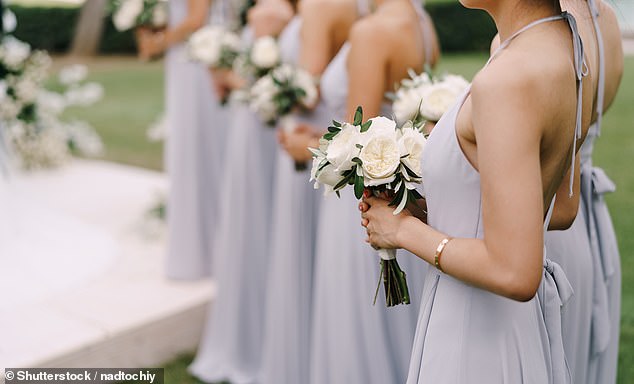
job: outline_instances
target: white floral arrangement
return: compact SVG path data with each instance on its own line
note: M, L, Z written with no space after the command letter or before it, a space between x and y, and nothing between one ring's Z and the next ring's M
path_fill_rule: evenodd
M327 193L334 191L338 195L341 190L349 185L353 186L355 195L359 200L363 196L364 190L368 189L375 194L387 193L392 195L391 206L396 206L394 214L400 213L409 202L422 198L415 187L422 182L422 156L426 141L420 125L410 121L398 127L396 121L383 117L374 117L363 123L363 114L360 106L355 113L353 124L334 121L320 141L320 149L309 148L314 156L311 177L315 182L315 189L323 184ZM385 289L387 306L410 303L405 274L397 264L395 250L380 249L381 267Z
M276 67L281 64L281 53L279 45L276 39L271 36L266 36L258 38L254 41L251 47L238 56L234 62L233 70L242 76L248 79L257 79L265 75Z
M112 16L112 20L115 27L118 31L126 31L137 27L164 28L168 22L168 17L167 0L110 0L110 5Z
M191 35L188 41L188 50L190 58L207 66L216 69L232 69L235 60L239 55L241 51L241 41L238 35L231 31L221 26L213 25L209 25L198 30Z
M66 108L73 105L84 106L94 103L102 97L103 89L99 84L84 82L87 71L85 67L75 66L63 69L60 74L60 82L66 89L61 93L46 90L43 85L47 78L51 60L45 51L32 51L30 46L12 36L5 36L0 43L0 122L13 152L21 168L30 169L57 166L68 160L73 153L89 156L100 154L103 148L100 138L88 124L80 121L65 121L60 117Z
M272 126L289 116L295 110L309 109L314 107L318 100L318 93L315 79L306 70L287 64L282 64L257 80L249 90L249 106L266 124Z
M469 82L460 75L446 74L439 77L431 76L427 71L417 75L413 70L409 71L410 78L402 80L396 92L387 96L393 100L393 111L398 123L402 124L415 118L426 121L437 122L442 116L453 104L459 95L469 86Z

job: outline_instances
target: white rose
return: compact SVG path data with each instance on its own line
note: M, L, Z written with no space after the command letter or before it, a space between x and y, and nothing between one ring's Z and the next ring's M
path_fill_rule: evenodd
M195 60L199 61L208 66L216 66L221 57L221 45L220 45L222 34L223 33L221 28L216 26L206 26L192 34L188 42L188 48L190 56Z
M20 68L28 58L31 52L29 44L23 42L13 37L9 36L4 38L0 50L0 56L6 65L10 68L16 70Z
M368 119L372 122L368 132L373 136L380 134L394 134L396 130L396 122L388 118L381 116Z
M280 61L280 54L279 47L275 39L269 35L256 40L253 45L250 57L253 64L259 68L266 69L274 67Z
M86 79L88 72L86 65L74 64L65 67L61 69L58 76L60 83L67 85L75 84L81 82Z
M401 161L411 170L421 177L422 169L422 159L423 153L426 143L426 139L422 133L412 128L403 128L401 131L401 135L398 141Z
M65 97L55 92L44 90L40 90L39 94L37 99L38 109L39 110L45 113L50 113L55 115L59 115L65 109L66 105L66 101Z
M360 151L355 145L359 144L363 145L364 134L361 134L359 127L346 123L341 126L341 130L330 142L327 149L327 159L334 167L336 171L343 172L352 168L355 163L351 160L356 157L357 157Z
M167 25L168 21L168 13L167 6L166 2L162 1L156 5L152 11L152 25L156 27L162 27Z
M463 77L458 75L449 74L442 77L442 83L447 85L456 91L457 95L461 93L469 86L469 82Z
M38 91L38 84L34 82L27 78L24 78L16 84L15 89L16 98L24 104L30 104L37 99Z
M14 32L17 26L17 19L15 15L9 8L5 9L3 15L2 14L4 31L6 33L10 33Z
M222 36L222 44L225 49L228 49L234 51L239 51L241 47L242 42L238 35L234 33L227 31L225 31Z
M396 132L390 134L384 133L371 137L361 151L359 157L363 162L362 167L364 178L364 184L367 186L376 186L392 182L395 178L395 173L400 164L400 155L399 146L396 139Z
M117 30L122 31L128 30L136 26L137 19L142 13L144 9L144 4L143 0L124 0L119 9L115 13L113 17L113 23Z
M448 110L454 103L459 94L454 87L441 83L433 85L423 91L423 100L420 109L421 115L427 120L435 122L439 121L443 114L447 112Z
M298 88L304 90L305 94L302 98L301 102L305 107L309 108L313 108L317 104L318 100L318 93L314 78L307 72L303 70L299 69L296 74L295 79L295 83Z
M401 125L410 120L413 120L419 112L419 107L421 104L422 96L420 90L416 88L411 89L402 89L397 92L395 100L393 104L393 111L397 121Z
M5 80L0 80L0 102L4 100L7 96L8 86Z

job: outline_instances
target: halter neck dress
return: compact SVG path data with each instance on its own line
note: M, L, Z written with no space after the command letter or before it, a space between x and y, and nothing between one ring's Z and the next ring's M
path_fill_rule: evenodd
M270 222L273 196L276 144L275 132L261 123L259 119L248 107L238 102L229 106L232 119L230 127L226 127L228 136L225 150L224 169L220 190L207 198L219 201L220 206L213 246L215 258L214 273L217 288L196 357L189 370L195 376L206 382L227 381L236 384L256 383L260 371L262 346L271 227ZM253 39L253 32L248 27L243 30L243 41L246 47Z
M308 181L311 169L296 171L293 159L278 145L277 153L271 224L272 233L271 238L262 359L262 370L260 382L264 384L291 383L308 383L311 319L316 225L319 196ZM300 33L303 20L297 15L286 27L279 40L283 61L296 66L299 58L300 50ZM320 128L328 126L331 116L321 101L310 113L295 113L295 120Z
M363 241L367 235L359 223L358 201L350 190L343 190L340 199L333 195L325 197L321 203L318 221L315 263L313 322L310 362L310 384L346 384L355 383L374 384L401 383L405 381L418 310L415 305L401 305L387 309L380 293L375 306L373 300L380 272L378 253ZM351 121L346 111L348 94L348 74L346 66L350 44L345 43L325 71L321 80L322 97L332 119L340 121ZM398 261L407 274L412 302L417 303L422 286L426 266L412 258L402 257ZM368 4L359 1L358 9L361 16L369 13ZM391 116L390 105L383 104L382 115Z
M561 307L573 293L561 266L547 259L544 249L544 271L537 295L528 302L518 302L469 285L434 268L428 268L407 380L407 384L440 383L470 383L477 384L514 383L557 384L570 382L570 376L565 359L561 331ZM470 91L470 87L440 120L429 137L423 157L423 175L428 212L428 225L454 238L483 238L480 177L463 153L456 134L456 118ZM574 18L568 12L561 15L538 20L521 29L503 43L490 60L505 49L517 35L539 24L566 19L572 31L578 89L582 87L583 67L583 53ZM579 89L575 133L575 139L580 136L581 89ZM545 232L552 216L552 202L543 226Z
M615 191L615 186L602 169L593 166L592 159L594 144L600 133L603 113L605 81L605 50L603 38L599 23L599 11L595 0L587 0L591 15L597 41L599 59L597 97L597 119L590 127L585 140L579 151L581 188L580 211L570 230L549 232L546 238L549 255L560 263L568 275L575 291L575 295L563 314L564 346L571 366L574 382L592 384L615 383L617 371L620 315L620 292L621 282L620 257L613 225L603 194Z
M211 235L214 231L218 215L217 198L220 176L222 172L223 152L226 141L226 125L229 120L229 114L219 103L211 88L209 73L203 66L188 59L185 43L174 46L167 51L165 63L166 79L165 99L168 136L165 147L165 164L169 179L168 208L168 250L165 261L166 275L174 279L194 279L211 276L212 272L213 257ZM169 2L169 26L179 25L187 16L188 10L187 0L174 0Z

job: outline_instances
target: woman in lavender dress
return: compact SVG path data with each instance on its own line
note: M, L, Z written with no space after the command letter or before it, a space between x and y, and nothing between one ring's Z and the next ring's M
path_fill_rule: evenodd
M165 51L166 82L165 101L168 136L166 144L165 162L169 180L169 189L167 206L168 236L168 249L166 261L166 276L176 279L194 279L210 276L212 271L212 239L218 217L218 193L223 150L225 146L225 134L229 116L212 92L211 80L206 68L189 60L185 43L188 36L208 22L211 2L207 0L170 0L169 5L169 25L166 31L141 36L140 53L141 57L153 57Z
M357 201L350 191L343 191L340 199L330 196L322 200L318 219L312 338L309 383L402 383L405 379L417 315L415 305L386 308L382 298L373 306L373 297L379 277L378 257L375 251L363 242L363 231L358 228ZM357 1L357 12L359 19L352 28L349 38L325 70L321 80L322 99L329 109L332 118L340 121L349 120L357 105L362 105L366 116L392 115L383 95L395 83L406 77L409 67L421 71L426 62L432 64L437 58L436 37L428 33L429 21L414 2L400 1L376 1L377 9L372 14L368 3ZM424 267L401 257L402 267L407 273L412 298L417 301L423 281ZM318 146L318 142L307 134L305 141L296 147ZM302 158L297 151L297 160Z
M229 381L236 384L257 383L261 368L263 331L271 230L271 204L275 179L275 131L261 123L258 117L246 106L237 102L231 105L232 122L229 128L224 163L225 168L219 193L214 196L221 204L218 229L214 243L215 264L214 268L217 285L217 293L212 303L203 335L196 358L189 369L193 375L206 382ZM243 40L247 46L256 37L279 34L292 15L291 3L281 0L272 0L256 4L249 12L249 25L243 32Z

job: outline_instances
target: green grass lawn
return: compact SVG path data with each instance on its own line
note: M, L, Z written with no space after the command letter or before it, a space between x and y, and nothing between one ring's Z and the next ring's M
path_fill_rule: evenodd
M147 142L145 131L161 112L163 104L163 85L162 66L160 62L144 64L128 58L118 59L105 58L90 63L91 73L90 78L103 83L106 93L104 100L92 108L71 110L69 114L88 121L95 126L103 138L107 149L104 159L156 169L162 169L162 146ZM631 167L634 160L634 56L626 59L626 68L623 81L617 99L605 118L603 133L596 146L595 164L604 168L618 186L617 192L606 197L610 206L620 245L623 269L623 288L619 383L625 384L634 383L634 260L631 256L634 252L634 175ZM462 55L447 55L442 59L439 70L460 73L470 79L486 60L486 54L466 54ZM186 372L186 367L193 357L188 355L166 364L167 383L197 383Z

